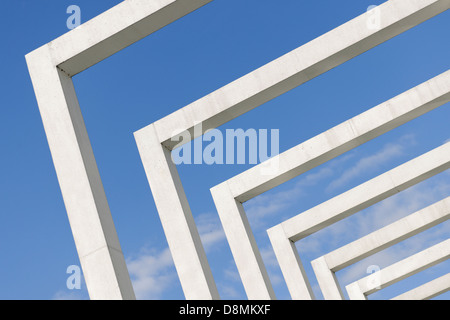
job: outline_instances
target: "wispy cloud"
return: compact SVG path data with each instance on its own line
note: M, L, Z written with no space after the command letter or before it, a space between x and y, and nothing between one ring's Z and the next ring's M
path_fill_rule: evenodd
M415 135L409 134L401 137L397 142L386 144L381 150L374 154L362 158L353 166L345 170L340 177L330 182L325 192L329 192L346 185L353 179L362 175L368 172L372 172L378 168L379 168L395 158L403 155L406 153L406 149L415 143L414 136Z
M355 231L352 241L402 218L444 198L450 194L450 182L442 175L417 185L383 201L376 205L357 214L353 220L345 221L340 221L340 228L344 228ZM370 265L376 265L382 268L394 263L411 255L427 248L447 238L450 233L450 221L447 221L426 231L424 231L391 247L373 255L341 271L339 278L340 282L343 286L368 274L366 268ZM344 243L349 243L348 239Z
M177 278L175 270L173 266L173 261L170 252L168 248L161 251L152 250L143 248L139 254L132 258L129 258L127 262L128 269L133 283L133 286L137 299L145 299L149 300L162 298L165 291L171 287L173 283Z
M298 181L290 188L276 192L269 192L252 199L245 203L245 207L247 215L252 224L255 228L266 227L267 219L276 214L280 214L284 210L288 209L298 203L300 198L308 196L308 191L310 187L318 184L325 179L332 176L336 168L354 156L351 153L329 162L325 165L320 167L317 171L311 173L307 173L300 177Z
M256 228L263 227L267 227L267 220L274 215L282 212L299 203L299 199L303 197L309 196L310 187L323 183L325 184L326 179L331 179L335 176L337 172L343 172L340 176L328 183L325 192L329 193L334 190L347 185L353 179L363 174L374 171L395 158L406 154L408 148L415 144L414 134L407 134L398 139L395 143L389 143L385 145L377 152L362 158L357 161L355 165L348 167L348 161L357 155L356 151L350 152L328 162L310 173L306 173L300 177L297 177L298 181L290 188L275 192L273 190L250 200L244 204L247 215L252 225ZM347 167L347 169L342 168Z
M217 249L220 243L225 244L226 242L226 237L219 218L217 214L208 213L204 213L195 218L198 230L204 247L207 252Z
M128 258L127 263L128 268L137 299L153 300L162 298L168 290L172 289L178 278L169 248L159 249L150 249L144 246L138 253ZM214 214L207 213L196 216L197 227L204 247L206 252L214 250L221 243L226 244L225 235L218 217Z

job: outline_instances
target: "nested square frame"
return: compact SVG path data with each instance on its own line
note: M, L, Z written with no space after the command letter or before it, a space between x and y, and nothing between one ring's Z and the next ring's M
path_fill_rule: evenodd
M213 0L127 0L64 35L28 54L26 58L57 175L86 282L91 299L134 299L135 297L88 136L71 78L86 69L170 23L208 3ZM170 153L175 144L173 138L185 131L193 132L196 124L202 123L203 131L219 126L395 36L448 9L450 4L449 0L425 0L419 1L391 0L379 6L382 17L380 29L370 29L366 27L367 13L354 19L199 100L136 132L135 136L137 144L186 299L215 299L219 297L184 191L175 166L171 160ZM253 290L243 281L249 299L265 299L274 298L273 290L265 285L263 291ZM255 288L261 282L256 279ZM238 267L240 263L235 256Z

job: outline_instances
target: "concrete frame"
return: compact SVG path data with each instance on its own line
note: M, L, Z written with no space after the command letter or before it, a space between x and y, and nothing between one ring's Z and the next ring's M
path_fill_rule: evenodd
M273 291L243 207L242 203L342 154L407 122L450 101L450 71L446 71L440 75L383 103L312 138L307 141L292 148L271 159L248 170L212 188L211 192L234 257L243 282L247 287L247 295L252 289L261 294L264 287L266 292ZM263 168L278 165L278 171L274 175L261 174ZM254 285L257 280L260 284L256 289ZM250 259L254 260L253 264L248 263Z
M433 280L418 287L406 292L391 299L392 300L428 300L438 296L450 290L450 273L449 273Z
M183 16L213 0L127 0L64 35L26 55L26 59L75 242L91 299L135 299L134 294L100 177L71 78L75 75ZM190 218L190 210L175 169L168 156L175 143L171 140L175 132L194 131L195 122L202 122L204 131L216 127L387 40L448 9L450 5L449 0L427 0L417 1L391 0L379 6L382 18L380 30L370 30L365 27L367 13L360 16L204 98L145 128L135 134L147 174L160 167L167 175L160 175L156 171L156 181L164 182L170 176L171 182L153 192L161 215L169 244L186 298L191 299L219 298L194 222ZM164 190L175 191L169 198L177 200L172 204L168 199L160 200ZM147 151L156 151L155 159L148 159ZM169 206L173 208L174 214L165 212ZM156 184L149 179L150 186ZM150 143L145 141L150 136ZM262 296L256 293L255 298Z
M187 14L212 1L213 0L127 0L69 32L26 55L26 59L61 190L88 291L91 299L135 299L134 293L94 156L71 78L97 63Z
M297 299L314 299L312 290L300 259L299 254L295 246L295 242L376 203L408 188L438 173L450 168L450 141L441 146L401 165L335 197L289 219L271 228L267 232L292 298Z
M135 137L147 177L169 245L182 286L186 296L191 296L190 287L195 292L199 292L197 279L202 277L207 279L212 297L218 297L190 208L175 166L171 161L170 154L175 145L180 145L178 137L189 131L189 139L183 140L183 144L204 134L207 130L215 128L331 69L446 10L450 7L450 0L433 0L415 1L391 0L379 6L381 21L380 29L376 30L367 28L368 13L363 14L325 34L202 98L155 122L136 132ZM240 244L249 255L239 257L229 231L223 224L247 294L248 299L273 299L275 296L258 251L254 246L254 242L248 225L244 218L235 232L244 235ZM432 108L448 101L448 97L442 96L423 105ZM231 202L234 212L241 212L242 194L237 201ZM228 197L227 190L212 189L213 195L225 192L221 197ZM404 118L415 117L412 113ZM198 130L198 124L202 125L202 130Z
M350 300L367 300L366 296L371 294L397 282L426 269L446 260L450 257L450 238L431 247L393 264L367 276L348 285L346 287ZM375 279L378 281L373 281Z
M325 300L343 300L344 296L341 290L335 275L336 272L367 257L396 244L408 238L420 233L445 221L450 218L450 196L442 200L392 223L361 238L331 252L312 261L311 263Z

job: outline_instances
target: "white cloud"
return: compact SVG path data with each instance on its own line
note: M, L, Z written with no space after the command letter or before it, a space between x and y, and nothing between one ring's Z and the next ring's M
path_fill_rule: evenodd
M354 166L344 171L340 177L331 182L326 189L327 193L345 185L353 179L365 173L373 171L395 158L404 155L407 147L414 144L414 136L410 134L402 136L396 143L387 143L381 150L374 154L360 159Z
M384 200L378 204L361 212L356 214L353 220L344 220L329 227L332 228L336 225L341 224L340 228L356 231L350 235L343 233L343 237L347 238L346 244L406 216L447 197L450 195L450 183L443 175L439 175ZM366 268L370 265L377 265L381 268L385 267L409 256L425 249L447 238L450 233L450 221L446 221L434 227L422 232L391 247L377 253L353 265L346 268L340 272L339 279L340 283L344 286L368 274ZM349 237L353 238L349 241Z
M200 215L195 219L200 236L204 247L206 252L216 249L220 243L226 243L226 237L222 226L219 218L217 214L207 213Z
M133 284L133 286L137 299L160 299L165 291L172 286L177 277L175 270L173 266L173 261L169 250L168 248L161 251L142 249L140 253L136 256L127 260L127 265Z
M137 299L144 299L148 300L161 299L167 291L171 289L178 279L169 248L160 250L150 249L143 247L139 253L127 259L127 265L133 284L133 286ZM196 216L197 227L206 252L214 250L220 242L225 243L225 235L219 220L217 216L209 213Z
M335 168L352 157L353 157L353 154L348 154L340 158L330 161L326 165L321 167L315 172L302 175L293 187L278 192L270 191L268 193L260 195L250 200L244 204L248 218L254 228L267 227L267 219L273 215L278 214L283 211L298 203L300 197L308 196L309 187L316 185L333 174Z
M356 214L353 219L344 219L298 242L300 253L319 256L330 251L323 251L330 244L336 248L392 222L438 200L450 194L450 183L444 179L430 182L425 182L406 190ZM309 187L316 185L331 177L341 165L356 154L350 153L331 161L313 172L302 176L290 189L260 195L246 203L246 211L254 229L265 229L272 226L270 217L296 205L301 197L307 196ZM137 298L142 299L160 299L178 280L169 249L159 250L144 250L134 258L128 259L128 266ZM419 249L449 232L447 224L447 229L443 229L426 238L412 238L408 250L398 245L390 250L385 250L364 260L364 265L355 264L340 272L340 280L345 284L367 274L366 270L367 264L387 265L396 261L399 257ZM355 166L346 171L330 187L337 187L344 184L361 172L371 169L405 153L405 148L413 143L413 136L405 136L394 144L387 144L377 153L362 159ZM226 243L226 238L217 214L205 213L196 217L197 226L206 251L221 250L221 245ZM222 295L230 299L241 298L242 293L239 289L240 278L235 267L223 270L224 279L217 284ZM284 282L272 249L270 245L260 250L274 286Z

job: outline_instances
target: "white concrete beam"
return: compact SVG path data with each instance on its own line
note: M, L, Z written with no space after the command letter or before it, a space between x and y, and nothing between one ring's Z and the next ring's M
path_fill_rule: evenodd
M79 106L71 78L52 64L51 53L47 47L42 47L27 56L27 61L35 92L53 160L79 257L85 278L88 291L91 299L135 299L134 293L104 191L96 163Z
M343 295L335 275L336 272L371 255L439 224L450 218L450 197L446 198L401 219L331 252L311 262L319 284L325 299L329 300L344 299Z
M340 286L337 278L335 273L331 269L323 255L311 262L316 278L322 293L325 300L344 300L345 298ZM286 274L290 274L287 271Z
M219 295L194 220L175 165L171 159L171 152L159 143L154 127L150 125L138 131L134 135L155 202L178 274L186 299L192 300L207 299L219 299Z
M212 1L212 0L127 0L122 2L105 12L45 45L50 49L54 64L64 71L68 76L73 76L149 35L189 13Z
M271 242L278 262L285 278L285 281L292 299L295 300L314 300L315 298L313 291L303 266L294 242L290 241L286 236L283 229L279 225L268 230L268 234ZM298 267L294 269L286 270L285 268L293 265ZM304 279L304 281L296 281L299 279Z
M450 217L450 196L440 201L405 217L365 236L334 251L329 253L324 256L328 265L332 271L336 272L346 267L371 255L417 234L425 230L435 226L449 219Z
M275 252L283 252L283 259L279 262L284 278L298 283L302 282L306 284L308 280L297 270L302 267L292 262L299 259L294 251L285 250L279 245L279 241L275 241L270 237L274 229L281 229L287 240L295 242L332 224L374 204L438 173L450 168L450 142L441 146L393 169L366 182L323 203L277 225L268 230L269 237ZM335 299L339 299L337 295Z
M293 241L297 241L321 229L370 206L384 199L410 187L432 176L450 168L450 141L436 148L391 170L314 207L300 214L281 223L287 237Z
M359 286L359 284L357 281L346 286L346 290L348 294L348 295L352 297L351 300L367 300L367 298L364 294Z
M134 299L135 297L98 170L72 82L71 77L205 4L213 0L127 0L64 35L26 55L27 62L60 186L89 293L91 299Z
M213 196L226 237L231 250L248 299L253 300L264 300L276 298L267 272L247 218L242 204L233 199L226 185L219 185L214 189ZM232 212L237 214L227 214Z
M443 73L401 94L350 119L268 160L241 173L226 181L234 197L240 202L244 202L338 156L356 147L422 115L450 101L450 69ZM273 174L261 174L264 167L279 167Z
M431 281L409 291L395 297L390 300L428 300L438 296L450 290L450 273L445 275Z
M267 274L263 263L259 259L255 243L248 247L240 245L249 239L254 239L250 229L244 226L249 225L240 201L247 200L259 194L315 167L355 147L427 112L450 101L450 71L446 71L440 75L365 112L293 148L226 181L210 189L224 228L239 271L247 270L253 265L258 267L247 273L253 277L258 274ZM252 296L262 294L261 286L266 285L265 293L273 290L263 276L254 290L249 289L248 295ZM274 175L262 174L265 167L279 167ZM241 275L245 288L252 288L251 283L256 284L255 279L246 283L246 277ZM291 260L296 260L296 256L292 256ZM238 261L241 256L243 261ZM252 263L247 262L251 259Z
M361 293L366 296L404 279L426 269L446 260L450 257L450 238L431 247L393 264L359 280L347 286L346 288L353 288L356 282ZM355 291L351 290L347 290L350 299L360 299L360 294L355 294Z
M368 28L367 23L371 13L367 12L250 73L198 100L155 122L155 127L162 143L171 149L178 143L170 139L176 135L187 130L193 139L202 134L209 129L215 128L286 92L376 46L450 8L450 0L425 0L417 1L391 0L379 5L381 20L380 29ZM203 132L196 134L193 129L198 123L202 123Z
M178 139L172 139L186 131L190 131L190 140L200 136L207 130L218 126L282 94L381 43L442 12L450 7L450 0L426 0L422 2L409 2L405 5L404 1L392 0L379 7L383 18L379 31L367 28L368 13L364 14L245 76L152 124L155 128L160 143L170 150L179 143ZM240 229L245 236L241 238L241 243L246 243L242 247L247 248L249 254L244 262L237 262L244 270L249 268L245 264L250 259L249 265L258 266L253 271L254 275L248 272L250 278L255 277L259 279L257 284L243 286L247 288L252 286L256 296L270 297L272 289L267 280L267 274L255 248L254 242L251 236L251 231L247 227L246 217L241 215L238 202L232 200L231 207L235 204L232 215L241 223ZM152 159L148 158L145 167L151 168L155 166ZM195 128L201 122L203 131L196 132ZM160 206L171 206L168 200L160 199L166 203ZM186 219L189 220L190 212L186 211ZM265 287L264 292L256 289ZM154 184L152 190L160 187ZM185 241L190 244L189 236ZM183 143L189 142L186 138ZM253 292L247 295L253 296Z

